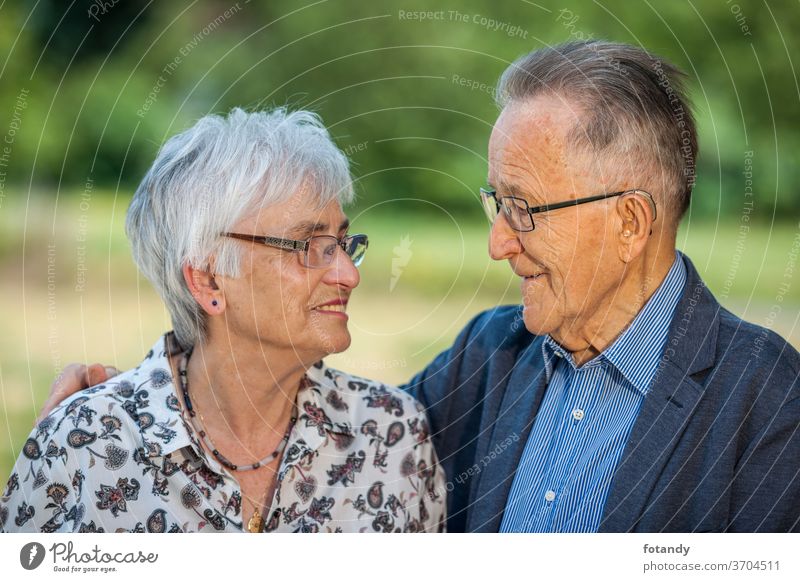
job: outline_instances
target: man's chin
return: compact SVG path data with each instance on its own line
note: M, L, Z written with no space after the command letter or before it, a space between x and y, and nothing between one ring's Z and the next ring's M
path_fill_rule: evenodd
M551 333L555 328L555 326L541 310L531 307L523 305L523 321L526 328L532 335L545 335Z

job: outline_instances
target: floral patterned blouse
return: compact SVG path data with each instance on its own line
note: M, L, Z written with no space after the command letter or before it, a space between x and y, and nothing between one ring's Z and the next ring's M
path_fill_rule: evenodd
M189 424L183 418L162 336L140 365L102 384L68 398L36 427L24 445L0 501L0 529L6 531L65 532L243 532L242 495L234 475L203 450ZM443 531L445 519L444 477L429 438L428 422L420 404L399 389L330 369L321 362L307 371L308 381L297 395L298 417L283 454L273 499L265 520L265 531L294 532L400 532Z

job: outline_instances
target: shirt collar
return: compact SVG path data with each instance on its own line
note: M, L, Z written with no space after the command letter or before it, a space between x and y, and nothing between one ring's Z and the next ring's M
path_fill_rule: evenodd
M542 351L545 367L546 381L549 383L554 370L558 364L558 360L565 359L571 366L575 367L570 353L561 346L548 334L542 343Z
M280 474L284 475L289 468L331 440L339 450L345 450L357 436L351 424L352 415L348 412L355 403L348 403L353 394L343 392L336 384L340 381L346 382L348 377L328 368L320 361L306 371L306 380L299 389L296 400L298 412L297 421L288 441Z
M647 394L650 385L657 371L675 308L683 291L687 275L686 268L680 256L676 251L676 257L665 279L625 331L602 353L587 365L600 364L605 360L613 364L633 387L643 395ZM559 358L564 359L574 368L573 356L547 334L543 343L543 351L548 382Z
M173 376L169 356L181 351L171 332L160 337L134 372L133 382L136 387L145 387L147 392L147 406L140 410L129 410L139 428L144 451L148 457L164 456L186 446L193 446L199 454L200 447L192 438L190 431L181 414L177 397L177 384ZM116 391L120 392L119 385Z
M139 414L136 421L139 426L144 450L149 457L163 456L190 445L196 454L209 461L192 430L185 422L178 407L177 395L177 383L173 375L168 356L180 352L171 332L159 338L135 372L135 383L140 384L143 380L151 385L148 389L149 402L145 413ZM321 360L306 372L307 380L297 393L298 423L296 437L302 440L314 450L324 441L327 432L335 440L354 438L356 434L351 424L350 408L359 403L348 403L349 390L347 384L353 378L330 369Z
M351 424L353 416L349 411L359 403L351 402L353 396L347 384L357 379L327 367L321 360L310 368L306 374L308 380L298 393L297 397L299 420L304 421L309 426L318 424L327 432L343 435L355 436L355 431ZM317 422L313 420L315 413L319 418Z

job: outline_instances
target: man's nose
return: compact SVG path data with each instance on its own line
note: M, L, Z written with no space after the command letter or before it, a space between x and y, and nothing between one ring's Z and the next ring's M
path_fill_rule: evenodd
M337 284L350 289L357 287L360 282L360 274L357 267L354 264L352 260L343 249L338 248L332 263L326 272L324 280L331 284Z
M500 213L493 222L490 233L489 242L489 253L492 259L497 260L505 260L523 252L523 248L516 231L511 228L503 213Z

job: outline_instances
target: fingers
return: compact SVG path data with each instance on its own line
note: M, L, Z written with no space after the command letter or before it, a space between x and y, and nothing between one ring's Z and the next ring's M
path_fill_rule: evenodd
M95 363L87 367L86 373L87 379L86 386L93 386L103 382L107 379L107 375L105 367L99 363Z
M47 399L44 404L42 409L35 422L38 423L66 398L85 388L99 384L120 373L116 368L97 363L87 366L83 364L74 363L66 366L54 381Z
M51 386L50 395L60 394L62 399L86 387L88 378L87 371L87 366L83 364L73 363L65 367L56 379Z
M85 387L85 382L87 377L86 366L82 364L73 363L66 366L56 378L51 386L50 392L35 422L36 425L44 418L62 401L67 397Z
M89 366L86 371L86 381L83 387L92 387L106 381L120 373L121 372L112 366L106 366L96 363Z

